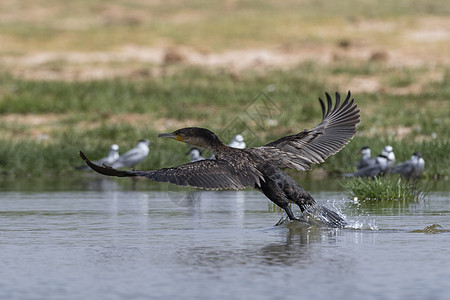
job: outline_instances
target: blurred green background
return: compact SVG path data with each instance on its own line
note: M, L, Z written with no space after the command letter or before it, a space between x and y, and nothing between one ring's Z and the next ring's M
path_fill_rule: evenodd
M227 128L243 131L252 147L311 127L320 122L321 112L316 97L324 97L325 92L346 94L350 89L361 110L362 121L353 141L340 152L312 171L319 176L352 171L357 158L354 151L367 144L376 155L387 144L393 145L398 161L407 160L414 151L421 151L427 162L424 178L449 178L450 60L449 1L383 1L369 0L332 2L328 1L159 1L84 0L69 2L60 0L38 1L0 1L0 172L8 176L68 174L81 162L77 151L82 150L92 158L104 157L112 143L119 144L121 153L133 147L138 139L149 138L153 143L149 157L136 168L151 169L187 162L186 146L168 140L156 140L156 134L186 126L205 126L228 139ZM248 119L248 111L266 96L278 111L262 127ZM234 128L236 118L242 122Z

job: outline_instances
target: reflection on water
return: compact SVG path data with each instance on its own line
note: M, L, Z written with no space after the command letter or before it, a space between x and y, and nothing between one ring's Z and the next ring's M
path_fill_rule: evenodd
M393 215L406 214L410 214L412 210L418 209L422 209L424 205L429 205L429 199L423 199L425 200L418 201L410 200L412 201L404 200L399 201L393 200L373 200L353 201L349 201L346 208L346 212L351 212L354 214L360 212L360 213L375 214Z
M280 226L274 226L281 216L280 212L269 211L268 200L260 193L253 191L208 192L174 188L167 186L147 187L147 181L116 180L95 176L79 178L69 191L63 190L64 185L45 191L44 186L26 191L0 191L0 295L0 299L63 299L179 298L188 299L299 299L330 299L330 295L340 299L446 299L450 290L447 282L450 275L450 268L448 256L450 227L449 192L433 192L428 201L417 203L372 203L357 205L348 199L340 192L318 192L312 194L319 202L344 214L352 225L345 229L332 229L321 227L312 227L300 222L288 222Z
M264 243L258 246L253 243L242 242L238 247L223 247L226 245L206 246L193 246L177 251L178 262L188 265L198 266L223 267L229 267L235 265L269 265L291 266L309 263L308 256L308 252L312 243L323 243L331 245L337 241L336 237L340 231L336 229L327 229L315 227L307 228L304 224L296 222L292 222L282 228L273 228L262 231L275 231L280 238L275 242Z

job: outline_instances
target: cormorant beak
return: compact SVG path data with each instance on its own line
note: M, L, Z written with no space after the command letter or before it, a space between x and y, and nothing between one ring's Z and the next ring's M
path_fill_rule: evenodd
M173 133L161 133L157 135L159 136L157 137L161 137L170 138L180 141L183 141L182 137L180 135L176 135Z

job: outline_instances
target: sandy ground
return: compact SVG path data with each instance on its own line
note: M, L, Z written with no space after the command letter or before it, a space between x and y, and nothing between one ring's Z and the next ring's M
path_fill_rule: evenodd
M380 61L394 67L417 67L426 66L431 67L450 63L450 55L437 56L427 52L426 49L399 49L383 47L376 48L371 46L349 44L349 46L336 45L315 47L311 45L291 50L275 47L251 49L242 49L228 50L218 53L206 53L182 46L174 47L143 47L135 45L127 45L114 52L38 52L28 53L21 56L0 56L0 63L10 69L15 76L28 79L67 80L88 80L118 77L158 76L169 65L178 64L201 67L225 69L235 72L239 72L247 70L263 70L267 68L291 68L303 62L311 61L322 64L327 64L343 60L362 61ZM450 33L445 38L450 42ZM143 67L138 65L149 65L152 67ZM424 33L425 39L429 38Z
M367 32L368 38L360 41L343 39L337 43L307 43L293 47L277 45L268 45L260 48L226 49L220 52L201 51L181 45L159 45L152 47L129 44L116 49L103 52L87 52L65 51L43 52L38 50L13 53L4 52L0 56L0 65L18 77L29 79L63 80L91 80L116 77L132 77L155 76L165 74L168 65L182 65L224 69L234 72L249 70L264 70L268 68L291 68L305 61L327 64L343 60L357 62L378 61L393 67L430 67L450 64L450 30L450 19L428 17L420 20L419 26L396 33L398 42L394 45L378 44L370 38L371 34L383 32L389 33L395 30L396 24L392 22L370 21L359 22L356 27L348 30L353 30L359 34ZM355 83L367 90L377 90L376 84L363 78L358 78Z

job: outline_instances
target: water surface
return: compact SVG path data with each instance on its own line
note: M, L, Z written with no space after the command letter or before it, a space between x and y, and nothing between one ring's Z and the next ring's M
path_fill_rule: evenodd
M274 226L281 216L262 194L254 191L194 192L159 185L158 190L143 188L146 183L93 178L88 178L71 190L65 188L48 191L44 189L1 189L0 194L0 299L7 299L289 299L447 299L450 292L450 208L450 192L432 192L428 200L417 203L394 203L378 205L353 203L341 192L313 192L313 196L321 203L344 214L351 224L347 229L332 229L306 226L298 222L289 222L281 226ZM423 229L433 224L440 224L436 233L426 233Z

